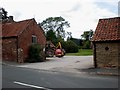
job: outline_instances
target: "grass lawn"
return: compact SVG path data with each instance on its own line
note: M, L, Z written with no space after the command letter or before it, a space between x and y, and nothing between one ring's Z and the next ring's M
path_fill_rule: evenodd
M75 53L66 53L67 56L84 56L93 55L93 50L91 49L79 49L79 52Z

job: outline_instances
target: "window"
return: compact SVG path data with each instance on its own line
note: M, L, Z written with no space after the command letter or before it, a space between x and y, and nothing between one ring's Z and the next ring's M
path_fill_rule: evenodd
M33 35L32 36L32 42L33 44L37 43L37 36Z

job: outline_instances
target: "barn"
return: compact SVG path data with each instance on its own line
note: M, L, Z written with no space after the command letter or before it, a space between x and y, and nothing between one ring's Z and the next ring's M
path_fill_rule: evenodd
M120 17L112 17L114 18L110 18L100 19L96 28L95 34L94 35L92 39L94 50L94 66L97 67L119 67L120 65Z
M2 25L2 60L12 61L19 62L25 62L28 57L28 54L29 46L33 44L40 44L42 48L45 48L46 40L45 36L44 35L43 29L39 26L38 25L35 20L34 18L32 19L30 19L17 22L13 21L12 22L4 23Z

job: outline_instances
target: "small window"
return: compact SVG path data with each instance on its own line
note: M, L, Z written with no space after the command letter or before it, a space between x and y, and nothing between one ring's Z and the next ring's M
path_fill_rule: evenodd
M110 49L107 47L105 47L105 50L108 51Z
M37 36L33 35L32 36L32 43L35 44L37 43Z

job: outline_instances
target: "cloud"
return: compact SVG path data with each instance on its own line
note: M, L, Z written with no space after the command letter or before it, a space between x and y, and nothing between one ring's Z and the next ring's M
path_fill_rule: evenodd
M118 15L120 18L120 0L118 3Z
M8 12L9 14L14 16L16 21L18 21L31 18L35 18L37 22L41 22L45 19L49 17L61 16L67 20L69 22L70 22L71 27L65 30L73 32L72 33L73 37L80 38L80 36L83 32L91 29L95 30L96 27L99 19L102 18L116 17L117 15L116 11L118 10L117 4L118 6L118 0L106 0L102 1L94 0L1 0L2 2L2 4L0 6L4 7ZM104 4L104 6L101 5Z
M91 29L93 29L95 32L95 29L97 25L99 19L102 18L106 18L115 17L118 15L115 13L110 11L109 9L105 8L100 8L99 5L98 5L94 2L84 2L86 3L82 2L79 2L80 7L79 10L75 10L74 12L74 10L70 12L65 11L67 12L63 15L66 16L70 16L68 17L71 24L71 29L68 29L74 34L72 35L78 38L79 38L81 34L85 31L87 31ZM76 34L80 33L79 34L79 35Z

